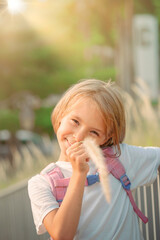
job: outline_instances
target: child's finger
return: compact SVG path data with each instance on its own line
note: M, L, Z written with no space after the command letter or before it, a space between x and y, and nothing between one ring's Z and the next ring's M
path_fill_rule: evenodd
M85 147L81 144L83 143L77 142L67 148L66 153L68 153L72 151L77 151L81 148L85 149L83 148Z
M81 140L80 142L75 142L71 144L70 148L72 148L82 145L82 144Z
M86 161L86 158L89 158L89 156L84 147L78 147L74 149L67 149L66 154L71 158L75 158L73 159L80 158L81 158L82 155L84 155Z

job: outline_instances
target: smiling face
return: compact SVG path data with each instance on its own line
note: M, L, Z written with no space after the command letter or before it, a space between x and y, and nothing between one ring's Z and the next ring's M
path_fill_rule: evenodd
M65 93L55 107L52 113L51 118L53 129L57 135L58 128L60 133L61 131L63 122L71 112L76 112L76 114L80 114L82 111L82 116L88 120L83 122L85 123L86 121L89 126L87 127L94 127L98 129L98 126L103 127L105 122L106 127L105 132L106 140L104 145L102 147L112 146L112 145L116 146L116 152L119 157L121 153L119 144L123 142L125 135L126 126L125 115L125 111L122 97L120 92L118 88L112 81L106 82L100 80L92 79L87 79L89 80L84 80L70 87ZM83 100L89 99L86 108L81 111L76 109L81 109L81 102L84 106ZM99 120L98 119L101 115L102 117L100 121L104 124L98 124ZM62 138L58 137L59 141ZM72 132L73 130L76 128L72 128ZM94 117L91 116L93 113ZM81 120L81 115L79 119ZM64 116L66 118L63 120ZM71 136L75 135L73 133ZM89 120L86 118L90 118ZM81 121L80 125L81 127Z
M79 100L73 105L73 106L69 112L61 119L60 125L57 131L57 137L61 151L60 160L67 161L68 161L66 154L66 152L67 148L73 144L73 143L82 141L87 137L93 137L98 145L102 145L107 141L105 124L101 113L97 105L92 99L88 98L84 98Z

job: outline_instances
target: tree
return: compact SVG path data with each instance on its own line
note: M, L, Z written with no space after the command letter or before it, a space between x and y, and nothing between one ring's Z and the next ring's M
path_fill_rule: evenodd
M81 28L84 33L84 38L85 36L86 41L89 41L91 37L91 33L93 26L98 26L99 30L104 37L105 41L105 44L108 44L114 47L116 50L115 62L116 64L118 74L117 75L117 79L120 84L124 89L129 91L131 83L134 81L134 76L132 58L132 28L133 6L133 0L118 0L120 1L102 0L97 1L95 0L82 0L76 2L77 11L79 16L79 21Z

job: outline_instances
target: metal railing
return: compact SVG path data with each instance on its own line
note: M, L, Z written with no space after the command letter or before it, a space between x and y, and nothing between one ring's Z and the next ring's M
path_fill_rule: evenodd
M36 232L34 225L33 220L28 194L27 187L27 181L25 181L18 184L17 185L5 190L0 193L0 240L46 240L49 238L48 234L41 235L37 235Z
M157 180L152 184L149 186L145 186L138 188L135 195L135 199L138 206L147 217L148 215L149 221L147 224L143 224L143 223L140 219L139 222L140 228L143 234L144 239L147 240L160 240L160 175L158 174Z
M0 192L0 240L47 240L49 236L47 233L43 235L37 235L35 229L33 221L30 203L27 190L27 181L24 181L14 186ZM139 220L140 228L143 234L145 240L160 240L160 176L158 175L157 179L151 186L147 187L142 187L138 189L135 194L135 199L139 207L143 212L143 213L149 217L149 223L143 224L141 220Z

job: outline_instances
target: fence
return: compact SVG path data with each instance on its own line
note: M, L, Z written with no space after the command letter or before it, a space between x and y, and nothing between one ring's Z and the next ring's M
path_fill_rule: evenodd
M36 233L33 221L29 199L27 191L27 180L19 184L8 189L4 190L0 193L0 240L48 240L48 234L46 234L39 236ZM160 240L160 177L159 174L157 180L149 187L142 187L137 190L135 196L136 201L144 213L149 217L149 221L146 225L139 221L140 227L143 234L145 240Z
M34 226L31 210L28 194L27 189L27 181L25 181L5 191L3 191L0 195L0 240L47 240L48 238L48 234L41 235L37 235Z
M148 224L143 224L141 220L139 220L140 228L143 233L144 239L147 240L160 240L160 175L159 173L157 179L151 186L147 187L145 186L138 189L137 189L135 197L135 199L139 207L145 215L149 217L149 221Z

